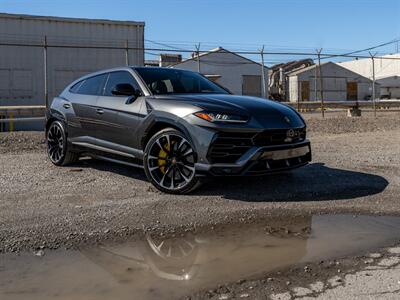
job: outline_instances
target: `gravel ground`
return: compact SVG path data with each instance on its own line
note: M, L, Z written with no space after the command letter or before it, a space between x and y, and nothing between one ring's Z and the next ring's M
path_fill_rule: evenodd
M400 299L400 246L394 246L352 257L333 260L328 260L298 265L288 269L280 270L265 275L260 278L251 278L239 280L234 283L225 284L206 291L202 291L185 298L192 300L205 299L220 300L224 299L291 300L297 299L308 300L326 300L347 299L362 300L369 299L373 300L378 299L385 300Z
M0 159L0 252L16 251L44 246L51 248L70 247L83 243L123 237L143 230L166 231L188 230L198 227L234 222L251 222L272 215L300 215L307 213L358 212L400 214L399 190L400 160L399 152L400 136L399 113L382 116L377 119L364 118L354 119L334 117L321 120L313 116L307 116L313 148L313 163L292 173L260 178L236 179L221 179L208 182L200 189L191 195L179 196L161 194L148 183L142 170L93 160L84 160L71 167L55 167L48 160L43 150L43 133L21 132L10 134L1 134L0 145L1 152ZM327 127L333 132L344 126L349 133L325 133ZM365 132L366 127L372 130Z
M191 195L179 196L161 194L148 183L143 171L94 160L84 160L70 167L55 167L46 159L43 133L33 132L0 133L0 252L15 252L43 247L51 249L60 248L69 248L105 240L122 240L128 237L132 238L146 230L167 234L233 223L251 223L267 219L272 216L284 219L302 215L343 212L400 215L400 203L398 196L400 192L400 113L380 113L377 119L365 116L358 118L348 118L332 113L323 120L317 114L305 114L313 147L313 163L292 173L260 178L234 179L221 179L208 182L200 189Z

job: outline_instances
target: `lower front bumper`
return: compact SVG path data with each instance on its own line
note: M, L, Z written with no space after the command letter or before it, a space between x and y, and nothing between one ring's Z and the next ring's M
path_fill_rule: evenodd
M244 176L261 175L289 170L303 166L309 163L312 159L310 142L307 140L296 144L260 147L253 147L246 152L239 160L234 163L220 164L209 164L197 163L195 164L196 174L201 175L226 176Z

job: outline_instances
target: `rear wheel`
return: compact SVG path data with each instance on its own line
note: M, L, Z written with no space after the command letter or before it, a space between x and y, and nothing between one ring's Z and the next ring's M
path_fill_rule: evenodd
M54 121L50 125L46 135L47 151L48 156L51 162L56 165L61 166L67 165L77 161L78 159L78 154L72 152L68 150L68 146L67 141L65 128L63 124L59 121Z
M195 163L197 158L194 148L185 135L177 130L171 128L160 131L151 138L146 146L144 158L144 165L146 176L156 188L163 192L175 194L181 194L188 193L196 188L201 184L195 174Z

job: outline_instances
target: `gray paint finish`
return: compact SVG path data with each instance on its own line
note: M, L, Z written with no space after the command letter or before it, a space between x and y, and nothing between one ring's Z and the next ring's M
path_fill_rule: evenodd
M68 145L66 149L75 155L90 155L124 163L143 164L148 179L161 191L177 193L190 191L197 181L197 176L210 175L257 175L291 169L305 165L311 160L311 148L305 134L306 125L301 116L291 107L273 101L255 97L233 95L211 83L205 78L193 72L163 68L123 67L97 72L86 76L67 86L60 96L55 98L47 114L47 134L51 133L57 120L64 124ZM122 94L117 85L126 85L126 82L115 81L112 96L107 96L104 87L115 71L128 72L133 76L125 80L138 79L139 91L133 87L128 93ZM168 81L175 89L171 91L158 89L159 82ZM177 178L183 186L179 185L175 186L173 179L165 186L164 177L174 178L178 170L181 175ZM59 143L51 136L49 152L50 159L52 151ZM82 90L71 89L76 82L83 81ZM84 89L87 82L95 82L93 89ZM87 95L83 93L94 93L97 95ZM106 79L97 81L105 75ZM191 157L189 162L187 155Z

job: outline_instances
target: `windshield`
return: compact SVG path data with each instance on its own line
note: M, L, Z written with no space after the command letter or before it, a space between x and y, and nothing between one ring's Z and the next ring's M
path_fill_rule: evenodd
M176 94L209 93L228 94L228 92L216 84L199 74L194 72L174 69L150 68L134 68L142 78L152 93L157 95L166 94Z

